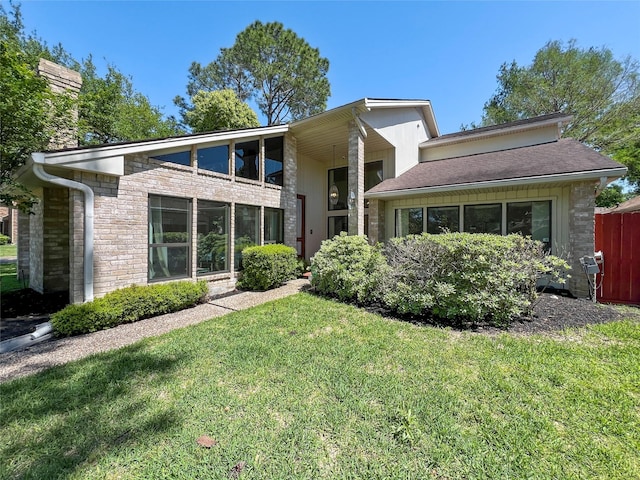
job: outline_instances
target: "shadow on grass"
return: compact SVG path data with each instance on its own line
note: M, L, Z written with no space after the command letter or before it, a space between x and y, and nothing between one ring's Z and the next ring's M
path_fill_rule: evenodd
M177 356L158 355L145 350L145 345L136 345L122 350L94 356L82 361L54 368L40 374L0 385L1 404L0 409L0 457L5 465L0 470L0 477L23 478L62 478L83 465L90 466L113 449L134 447L143 441L149 442L181 422L181 413L158 399L154 387L169 382L177 366L184 358Z

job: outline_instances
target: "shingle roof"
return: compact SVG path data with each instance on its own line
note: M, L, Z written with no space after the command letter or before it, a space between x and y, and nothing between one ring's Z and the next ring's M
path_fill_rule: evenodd
M530 125L555 119L567 118L568 115L557 111L556 113L548 114L511 122L488 126L475 128L447 134L437 137L439 140L469 136L487 132L507 129L520 126Z
M572 139L562 139L549 143L500 151L419 163L414 167L398 177L385 180L366 193L379 193L423 188L448 186L505 180L513 180L534 177L597 171L620 168L623 166Z
M611 213L619 213L640 212L640 196L637 196L624 202L613 208L604 208L595 213L604 213L602 214Z

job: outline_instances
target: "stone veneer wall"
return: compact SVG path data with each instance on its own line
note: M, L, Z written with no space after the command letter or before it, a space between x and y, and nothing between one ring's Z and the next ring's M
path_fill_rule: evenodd
M32 289L40 293L44 293L44 280L43 276L44 268L43 256L44 248L43 223L44 223L43 212L43 193L41 188L36 191L32 192L41 200L32 207L32 214L27 216L27 220L29 223L28 233L29 231L29 284Z
M94 296L100 297L112 290L134 284L147 285L148 266L148 198L149 194L189 198L193 200L192 227L192 248L196 248L195 236L197 231L197 199L230 203L230 224L233 230L235 204L242 204L285 209L285 243L295 248L295 214L296 200L295 139L285 136L285 187L280 187L258 181L246 180L185 166L156 161L143 155L132 156L125 159L125 176L116 177L77 172L75 179L91 187L95 194L94 245ZM81 224L83 208L81 196L72 196L72 221L74 225L74 233L71 240L73 254L71 272L72 302L82 301L82 254L82 235ZM192 279L203 278L209 280L234 281L234 271L200 277L196 276L196 253L192 250ZM233 254L230 262L233 270Z
M360 132L354 121L350 121L349 126L348 163L348 184L347 201L349 205L348 218L348 233L351 235L364 235L364 229L364 141ZM355 204L351 205L349 199L350 192L355 192Z
M384 242L385 224L385 204L384 200L374 199L369 200L369 215L368 238L370 243L374 244L378 242Z
M593 256L595 245L595 195L594 184L590 182L580 182L572 185L570 193L569 216L569 251L570 257L569 261L572 268L571 274L572 278L568 280L568 288L575 296L586 297L590 294L587 280L580 263L579 259L585 255Z
M29 215L26 213L19 212L17 219L19 226L19 234L17 238L17 275L19 280L24 280L29 278L30 266L30 222Z

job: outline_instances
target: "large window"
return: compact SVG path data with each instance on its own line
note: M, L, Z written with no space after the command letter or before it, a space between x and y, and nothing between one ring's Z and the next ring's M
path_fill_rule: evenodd
M198 168L220 173L225 174L229 174L229 145L220 145L215 147L202 148L197 150Z
M479 205L465 205L464 210L464 232L479 233L502 234L502 204L483 204Z
M235 174L237 176L253 180L259 180L259 140L254 140L235 144Z
M411 234L419 234L423 232L423 208L407 208L405 209L396 209L396 236L399 237Z
M235 209L235 266L236 270L241 269L241 253L244 248L260 244L260 207L246 205L236 204Z
M339 190L338 202L333 206L328 198L328 210L342 210L347 209L348 172L348 167L341 167L339 168L331 169L328 173L328 183L329 189L334 183Z
M280 244L284 243L284 209L264 208L264 244L280 243Z
M348 216L332 216L328 218L328 238L330 239L339 234L343 231L348 232Z
M214 202L202 200L198 200L197 209L197 274L201 275L229 271L229 205L225 203Z
M533 240L537 240L542 242L549 251L551 247L551 201L530 201L528 202L507 203L507 234L515 233L519 233L525 236L530 236Z
M149 231L148 275L149 281L186 277L190 275L191 255L190 221L191 215L191 201L188 199L149 195L148 227Z
M380 161L365 163L364 170L364 190L365 192L382 182L383 178L383 163L384 162ZM369 205L369 200L365 198L364 205L367 209Z
M444 231L457 232L459 231L459 206L452 206L450 207L431 207L427 208L427 232L433 234L438 234Z
M265 138L265 182L282 186L283 184L283 137Z
M156 155L152 155L152 158L162 161L174 163L187 166L191 165L191 151L183 151L181 152L172 153L166 154Z

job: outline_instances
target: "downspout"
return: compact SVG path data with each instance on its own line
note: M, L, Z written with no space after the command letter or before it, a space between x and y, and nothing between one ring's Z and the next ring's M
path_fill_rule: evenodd
M93 288L94 227L94 192L90 187L82 183L52 175L44 170L44 153L32 153L33 163L33 171L36 176L43 181L82 192L84 197L84 285L84 302L92 301L94 297Z

